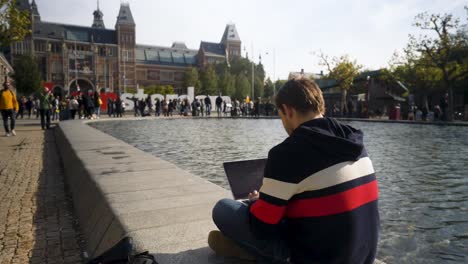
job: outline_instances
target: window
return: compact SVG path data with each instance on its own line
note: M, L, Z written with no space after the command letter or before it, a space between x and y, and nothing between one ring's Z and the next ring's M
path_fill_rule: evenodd
M46 50L46 43L43 41L34 41L34 50L37 52L45 52Z
M138 70L137 73L137 79L140 80L146 80L146 70Z
M174 74L173 72L169 72L161 71L160 74L160 80L163 81L173 81L174 79Z
M54 73L61 73L63 71L62 67L62 63L59 61L53 61L51 65L51 72Z
M107 49L106 47L103 47L99 48L99 56L104 57L105 57L107 53Z

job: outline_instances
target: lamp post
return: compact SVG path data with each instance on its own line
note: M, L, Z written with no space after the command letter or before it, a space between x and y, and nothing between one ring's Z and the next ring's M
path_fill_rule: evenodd
M254 100L254 78L255 74L254 57L254 47L252 42L252 96L251 100Z
M366 108L365 117L368 118L369 118L370 96L370 82L371 78L372 77L368 76L366 78L366 87L367 85L366 94Z

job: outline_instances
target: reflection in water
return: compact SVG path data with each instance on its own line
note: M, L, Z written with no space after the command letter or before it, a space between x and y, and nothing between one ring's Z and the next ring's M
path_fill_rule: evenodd
M354 127L362 129L365 134L365 143L374 165L379 182L380 192L381 234L378 258L388 263L464 263L468 260L468 127L453 127L380 123L350 122ZM219 119L178 119L170 120L101 122L92 125L138 148L176 164L180 167L227 188L227 184L222 167L222 162L267 157L270 148L279 143L287 136L279 120Z

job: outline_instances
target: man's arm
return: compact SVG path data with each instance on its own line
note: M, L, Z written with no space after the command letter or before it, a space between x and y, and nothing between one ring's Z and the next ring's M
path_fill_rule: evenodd
M279 225L284 217L286 212L286 207L290 198L295 194L297 185L293 183L289 183L285 181L287 170L285 166L288 163L285 156L279 151L274 149L269 152L268 160L266 165L264 178L258 199L250 205L250 224L252 232L259 238L265 238L271 235L271 237L280 232Z
M19 106L18 101L16 97L15 93L11 92L13 101L13 107L16 113L17 112L19 111Z

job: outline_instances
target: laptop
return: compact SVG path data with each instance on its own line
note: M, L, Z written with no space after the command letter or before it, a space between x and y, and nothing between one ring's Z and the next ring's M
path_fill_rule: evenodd
M264 173L265 168L267 159L257 159L255 160L250 160L230 162L223 163L223 165L234 199L238 200L243 199L247 199L249 194L250 193L255 190L259 190L262 185Z

